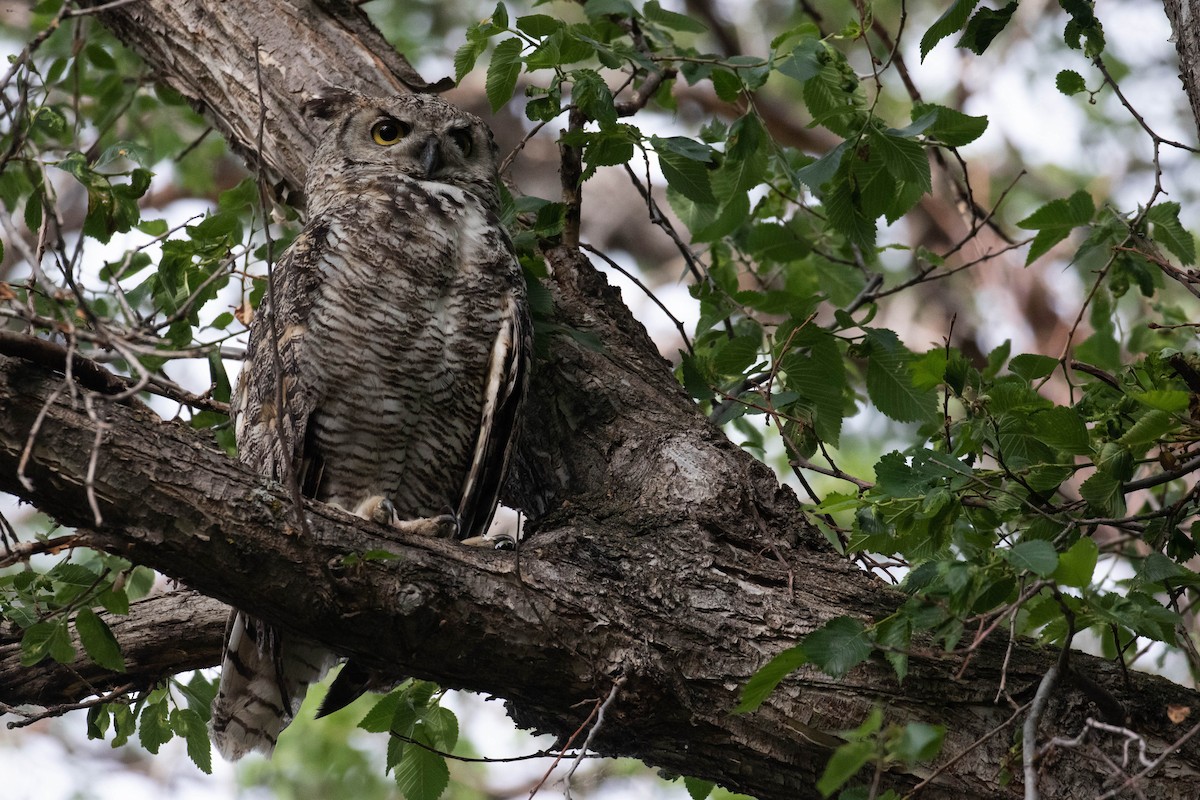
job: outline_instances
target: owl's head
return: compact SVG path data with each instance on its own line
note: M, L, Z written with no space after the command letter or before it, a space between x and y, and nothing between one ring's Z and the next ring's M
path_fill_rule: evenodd
M304 104L303 110L307 115L330 123L318 146L313 165L324 167L310 171L310 181L335 173L371 178L399 173L420 181L456 185L476 195L494 209L498 203L496 149L490 129L481 119L433 95L411 94L382 97L369 97L350 90L338 88L327 90ZM309 186L310 195L319 187Z

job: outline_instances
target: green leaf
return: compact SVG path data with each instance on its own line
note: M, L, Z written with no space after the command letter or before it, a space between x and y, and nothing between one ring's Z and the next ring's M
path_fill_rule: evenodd
M825 45L818 39L814 37L805 37L793 50L791 55L777 64L776 69L781 73L803 84L821 72L822 58L826 58Z
M887 169L897 180L915 185L923 194L931 189L931 175L928 157L923 147L913 139L896 136L889 132L871 131L867 137L873 149L872 155L879 155Z
M979 0L955 0L954 4L941 15L926 32L922 37L920 44L920 51L922 61L934 47L943 39L961 30L966 24Z
M1057 89L1063 94L1069 96L1086 91L1086 84L1083 77L1079 73L1072 70L1062 70L1057 74L1055 84Z
M21 665L26 666L33 666L48 656L57 662L69 664L74 661L75 651L65 624L54 622L39 622L24 630L21 641Z
M1074 408L1058 406L1048 409L1035 411L1030 419L1034 430L1043 442L1051 447L1072 455L1087 455L1091 453L1091 445L1087 428L1083 419Z
M872 650L872 645L863 625L860 621L849 617L838 617L830 621L823 627L809 634L801 644L809 661L833 677L840 678L869 657Z
M672 137L666 138L652 137L651 142L658 156L660 166L669 186L693 202L702 205L716 204L716 199L712 190L709 170L706 164L712 160L711 150L707 146L684 137Z
M1166 412L1152 409L1146 412L1118 439L1119 443L1131 448L1152 444L1160 439L1166 433L1178 427L1176 420Z
M1059 364L1059 360L1053 357L1037 354L1021 354L1012 358L1009 364L1009 370L1030 383L1050 375Z
M691 800L706 800L710 795L715 787L715 782L684 776L683 782Z
M890 752L906 764L910 765L935 758L940 751L945 737L946 727L939 725L931 725L919 722L912 722L905 725L898 738L890 748Z
M1059 556L1053 545L1049 542L1044 540L1021 541L1005 552L1008 561L1019 571L1029 571L1043 578L1048 577L1054 573L1058 566Z
M1121 482L1115 477L1105 471L1097 471L1081 485L1079 491L1081 496L1087 503L1093 513L1103 517L1117 518L1123 515L1125 506Z
M171 740L174 735L170 727L167 703L165 697L161 701L149 703L144 707L139 717L138 726L139 741L146 750L153 754L157 754L161 745Z
M643 13L646 19L669 29L691 33L704 33L708 31L708 27L697 19L686 15L664 9L660 5L656 0L648 0L643 7Z
M1053 576L1056 582L1062 585L1080 588L1084 588L1090 585L1097 563L1099 550L1095 542L1090 538L1085 536L1076 541L1067 551L1059 555L1058 564Z
M565 23L551 16L542 14L535 14L517 17L516 24L517 29L535 38L541 38L551 35L564 27Z
M76 614L74 624L84 650L95 663L106 669L117 672L125 672L125 662L119 645L109 626L91 608L83 608Z
M731 126L724 163L713 179L713 186L722 198L753 188L761 182L767 166L768 137L757 116L746 113Z
M520 39L510 38L498 44L494 49L487 73L485 89L493 114L497 112L512 98L521 69L521 58L522 44Z
M1009 4L997 11L986 7L979 10L971 19L967 25L963 36L958 43L958 47L968 49L977 55L982 55L994 39L1007 25L1018 6L1017 0L1013 0Z
M986 131L989 123L987 116L972 116L942 105L927 103L918 103L913 106L912 118L915 123L930 114L934 114L934 121L923 130L926 136L952 147L960 147L975 141Z
M187 753L195 765L206 774L212 774L212 754L206 721L194 709L187 709L177 709L171 712L169 718L171 729L178 735L185 739Z
M757 709L785 677L807 663L808 659L801 645L797 645L783 651L775 656L751 677L742 691L741 700L733 713L746 713Z
M1188 570L1161 553L1157 552L1152 552L1144 559L1139 567L1137 574L1138 579L1147 583L1156 583L1181 577L1190 574Z
M1182 413L1188 409L1191 397L1189 392L1182 390L1156 389L1130 394L1137 402L1150 408L1170 413Z
M572 101L583 113L603 126L613 125L618 121L611 91L597 71L586 69L571 71L570 76L574 82L572 92Z
M1089 224L1096 213L1092 197L1085 191L1081 190L1076 192L1068 198L1051 201L1017 224L1021 228L1039 231L1034 239L1025 265L1030 264L1039 257L1047 252L1056 244L1067 238L1073 228Z
M478 58L486 48L486 39L475 40L469 39L456 50L453 61L455 70L455 84L460 84L465 76L472 71Z
M494 26L501 29L507 29L509 26L508 12L504 4L500 1L496 6L491 16L491 21Z
M407 800L438 800L447 787L449 780L449 772L445 758L422 747L411 745L405 748L403 756L395 772L396 785Z
M900 343L895 333L886 329L866 328L866 339L868 362L866 383L868 395L880 412L899 422L914 422L927 420L933 416L936 410L936 395L932 390L920 391L915 388L908 366L914 355Z
M1154 240L1165 247L1185 266L1193 265L1196 260L1195 240L1192 234L1183 227L1179 219L1181 207L1179 203L1171 201L1159 203L1151 207L1146 213L1146 218L1151 224L1150 232Z
M391 730L392 724L402 699L403 689L398 689L385 695L377 702L372 707L358 724L358 727L370 732L383 733Z
M722 340L713 358L713 366L720 373L726 375L741 375L746 369L759 360L759 351L762 346L762 336L748 335Z
M869 741L854 741L841 746L834 752L816 786L824 797L830 796L858 773L868 762L874 751L874 744Z

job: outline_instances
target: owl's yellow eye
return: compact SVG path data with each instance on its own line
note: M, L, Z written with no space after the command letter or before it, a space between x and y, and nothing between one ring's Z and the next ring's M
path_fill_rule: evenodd
M386 119L378 122L372 127L372 138L378 144L384 146L392 145L398 142L411 130L410 126L397 120L391 119Z

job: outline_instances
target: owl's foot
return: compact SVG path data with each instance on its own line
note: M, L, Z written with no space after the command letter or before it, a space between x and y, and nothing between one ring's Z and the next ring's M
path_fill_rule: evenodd
M401 520L393 502L385 496L372 496L360 503L355 511L356 515L399 530L406 533L437 538L448 538L458 535L458 519L450 513L431 518L420 518L409 520Z
M454 515L444 514L437 517L429 518L421 518L410 520L395 520L391 526L407 533L438 538L447 538L456 537L458 530L458 520Z

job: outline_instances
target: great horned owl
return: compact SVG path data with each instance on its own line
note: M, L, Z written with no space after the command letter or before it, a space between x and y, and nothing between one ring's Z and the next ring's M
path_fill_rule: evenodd
M274 268L273 286L251 326L249 346L232 405L240 460L275 481L296 481L303 495L414 532L478 537L487 529L497 504L526 387L530 353L530 330L522 272L500 220L495 150L490 131L480 119L430 95L410 95L379 98L334 89L304 104L307 115L328 122L307 177L308 223ZM250 750L272 751L278 735L296 713L308 685L325 674L336 658L317 643L235 611L228 625L220 688L212 709L211 736L224 757L235 760Z

